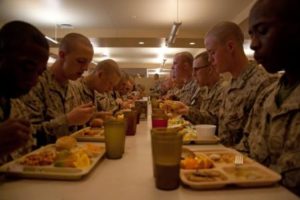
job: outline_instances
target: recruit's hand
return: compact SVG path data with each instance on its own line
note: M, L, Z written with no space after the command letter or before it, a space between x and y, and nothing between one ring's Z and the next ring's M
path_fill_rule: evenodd
M83 104L74 108L73 109L73 110L68 113L67 114L67 120L70 126L71 125L82 125L88 122L92 117L95 111L95 107L94 107L92 102L85 104Z
M28 141L30 137L30 122L26 120L20 119L9 119L0 124L0 156L3 155L8 154L21 147L25 145Z

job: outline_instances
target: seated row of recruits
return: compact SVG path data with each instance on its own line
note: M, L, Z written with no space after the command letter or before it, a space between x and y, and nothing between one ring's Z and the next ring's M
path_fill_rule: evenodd
M213 27L205 36L205 45L207 52L195 57L195 61L190 53L184 52L175 55L171 75L179 89L172 91L182 103L177 102L181 107L180 111L196 123L212 123L218 125L218 134L223 144L248 152L251 157L282 174L283 178L283 184L295 191L299 191L300 175L299 168L300 164L299 149L300 132L299 117L299 68L295 67L300 30L298 25L299 13L296 8L299 8L299 1L294 0L288 1L280 0L275 3L270 0L258 0L251 10L249 21L250 25L249 32L252 40L251 47L255 52L255 59L266 68L260 66L248 61L243 49L244 36L238 25L231 22L222 22ZM70 133L91 120L96 110L101 107L97 103L96 92L110 92L120 79L120 73L116 63L112 61L106 61L112 65L108 71L114 71L114 76L104 76L105 70L97 66L89 76L74 84L70 80L77 80L86 69L93 56L93 49L91 44L85 36L73 33L68 35L62 40L59 50L59 57L52 67L45 71L45 59L48 54L49 48L41 38L44 50L29 61L21 57L16 64L16 70L24 61L23 71L33 73L30 80L27 84L13 85L12 89L1 89L1 112L2 116L0 130L4 130L0 142L9 141L0 155L6 155L26 143L30 137L30 123L25 120L18 120L10 122L9 116L19 116L24 113L33 125L33 131L38 141L47 143L57 137ZM1 77L4 73L2 81L6 81L1 86L10 82L8 75L13 76L18 83L22 78L17 75L20 71L11 72L9 67L10 63L4 61L15 53L16 46L10 44L9 48L1 44ZM15 100L10 104L9 99L26 93L35 83L37 76L42 73L38 83L29 94L21 98L22 102ZM13 142L6 138L11 128L11 122L19 131L14 135L18 142ZM228 72L232 75L229 79L219 78L218 74ZM10 40L5 37L7 27L1 28L1 40ZM17 89L21 87L28 87L18 94L10 94ZM281 69L286 70L282 77L273 74ZM193 69L198 82L199 88L192 76ZM105 83L109 86L101 88L98 83ZM36 40L24 39L36 44ZM24 112L17 112L23 109Z
M71 33L66 35L60 43L58 57L54 64L47 69L46 66L49 54L49 46L43 34L33 26L25 22L17 21L9 23L1 28L1 102L0 100L1 108L0 112L1 120L5 122L0 124L1 138L1 144L0 163L4 163L43 145L54 142L57 138L71 133L81 128L91 121L96 116L102 116L100 112L109 110L109 108L105 103L110 95L109 101L113 103L111 93L114 87L122 92L122 95L118 95L120 107L127 106L123 96L132 91L132 82L128 84L130 78L126 75L122 76L123 83L125 82L125 91L123 92L123 86L118 84L121 78L121 73L117 63L110 59L99 62L95 68L84 78L80 78L85 70L87 70L93 56L93 48L87 37L77 33ZM25 30L21 38L19 30ZM103 114L111 114L109 111ZM17 120L13 120L9 118L17 118ZM11 133L13 130L15 134Z
M286 2L282 0L273 3L269 0L258 0L252 9L249 20L249 33L252 39L251 47L255 52L254 57L265 69L253 62L248 61L243 49L244 38L241 29L235 24L231 22L222 22L213 27L206 35L204 40L207 51L195 57L193 65L194 75L200 87L196 105L191 102L195 99L190 98L188 103L178 98L182 102L177 102L178 112L194 123L208 123L218 125L218 135L221 139L222 144L229 146L248 153L251 157L281 174L283 184L298 194L300 190L300 101L300 90L299 67L294 66L297 61L297 47L299 43L299 26L297 22L300 13L295 9L299 7L299 1L292 1ZM183 86L180 82L180 77L187 71L186 67L189 62L184 62L179 66L176 58L185 54L181 53L175 56L171 74L175 80L175 84ZM229 72L231 77L226 79L215 77L214 73L219 74ZM173 89L173 94L185 92L180 89ZM277 74L281 70L285 71L283 75Z

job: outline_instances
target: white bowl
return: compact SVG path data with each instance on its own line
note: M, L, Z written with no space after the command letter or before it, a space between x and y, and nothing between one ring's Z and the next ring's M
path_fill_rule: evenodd
M195 125L195 127L197 134L197 139L209 138L213 138L211 137L215 136L216 129L216 125L206 124L197 124L199 125Z

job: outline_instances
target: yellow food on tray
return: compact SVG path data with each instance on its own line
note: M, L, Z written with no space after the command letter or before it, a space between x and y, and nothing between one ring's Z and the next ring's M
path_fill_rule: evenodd
M79 147L68 150L65 150L58 152L58 155L56 160L55 161L54 165L57 167L75 167L80 169L84 169L90 166L91 162L91 161L88 155L83 148Z
M159 108L165 112L165 113L168 117L173 118L179 117L182 115L178 113L178 109L182 107L181 106L177 101L167 100L166 100L164 101L159 103Z
M104 151L104 147L102 146L97 145L89 143L86 144L82 147L84 151L88 154L89 157L93 157L97 156L102 152Z
M82 152L78 152L74 154L75 156L74 166L77 168L82 169L88 168L89 167L91 163L90 159L86 153Z
M188 141L195 140L197 139L196 130L191 127L186 127L181 130L180 131L180 132L183 136L183 141Z
M212 161L207 157L203 155L197 155L194 157L187 157L182 160L181 161L181 168L184 169L206 169L213 168L214 166Z

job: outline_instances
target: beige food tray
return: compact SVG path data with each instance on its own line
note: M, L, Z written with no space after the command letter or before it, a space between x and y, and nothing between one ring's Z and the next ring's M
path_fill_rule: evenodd
M220 140L219 137L215 136L211 136L213 137L208 137L199 139L185 140L183 140L183 144L187 145L194 144L215 144L219 143Z
M95 128L87 127L73 133L71 136L75 137L77 141L88 142L104 142L104 129L102 128ZM90 130L95 131L99 131L99 133L95 135L83 135L83 133Z
M232 149L224 148L225 149L202 150L192 150L197 154L207 155L209 158L213 154L222 156L219 161L213 161L214 167L209 169L199 169L198 173L202 174L197 176L193 175L197 170L193 170L181 169L180 176L183 183L188 186L195 189L213 189L222 188L226 186L232 185L242 187L253 187L268 186L272 185L276 183L281 179L280 175L258 163L247 157L244 157L244 164L236 168L234 164L234 159L235 155L240 153ZM206 178L212 174L217 174L217 176Z
M81 169L69 167L56 167L52 164L47 166L24 166L19 162L29 155L38 153L49 148L55 148L53 143L51 144L36 150L18 159L8 163L0 167L0 173L3 173L8 176L18 177L25 178L51 179L62 180L78 180L89 173L96 165L100 159L104 156L105 152L105 148L104 144L92 144L94 145L101 146L103 150L95 157L91 158L91 165L85 169ZM79 146L86 143L78 143Z

